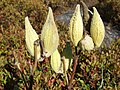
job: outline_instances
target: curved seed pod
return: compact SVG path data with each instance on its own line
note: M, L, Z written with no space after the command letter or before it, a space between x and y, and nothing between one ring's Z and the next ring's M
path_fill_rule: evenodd
M82 47L83 51L84 49L89 51L94 49L94 44L92 38L88 35L87 34L83 40L81 40Z
M50 63L53 70L57 73L63 73L64 72L63 63L61 60L60 54L59 53L57 49L56 49L54 53L51 55L51 59ZM73 59L72 61L72 58L71 60L67 58L65 57L64 56L65 64L65 70L67 71L69 67L69 64L72 64ZM70 61L71 61L71 63L69 63Z
M26 31L25 35L25 39L28 51L33 57L34 55L34 42L38 39L39 39L38 35L32 27L29 21L28 17L25 17L25 33ZM40 50L40 45L38 45L37 50L37 59L39 59L41 55Z
M47 19L43 27L41 34L41 39L43 42L43 55L47 57L49 57L52 53L53 55L53 53L57 48L59 44L59 40L58 31L55 23L54 20L52 9L49 7L49 11L48 14Z
M61 58L59 53L57 49L55 51L51 56L51 62L50 63L53 70L54 70L57 74L59 70L61 65Z
M70 21L70 28L69 29L70 37L75 47L76 45L77 47L78 42L82 39L83 33L83 25L82 18L80 14L80 6L79 3L76 7L75 12L74 12L72 17Z
M94 43L95 43L96 47L100 47L100 46L103 41L105 34L105 30L103 22L96 8L94 7L93 6L93 11L94 11L91 23L90 29L90 33Z

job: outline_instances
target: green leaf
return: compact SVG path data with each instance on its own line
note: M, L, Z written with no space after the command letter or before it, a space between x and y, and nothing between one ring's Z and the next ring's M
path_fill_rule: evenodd
M63 50L63 56L65 56L65 58L72 59L72 51L69 41L68 43L67 41L66 46Z

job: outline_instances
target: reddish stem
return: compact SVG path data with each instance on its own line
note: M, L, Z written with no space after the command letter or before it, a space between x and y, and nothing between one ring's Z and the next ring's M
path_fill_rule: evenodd
M70 81L68 88L68 90L71 90L71 85L74 78L75 72L76 72L76 68L78 63L78 58L77 54L78 56L77 51L77 47L75 47L75 51L76 55L75 54L74 64L73 71Z

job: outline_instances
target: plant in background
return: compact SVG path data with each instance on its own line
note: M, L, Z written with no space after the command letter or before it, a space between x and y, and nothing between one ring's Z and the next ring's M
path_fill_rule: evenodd
M50 63L53 70L57 73L62 73L65 75L67 84L67 89L71 89L72 82L76 71L77 63L78 65L79 53L80 51L77 50L79 41L82 45L81 47L84 49L89 50L89 51L94 49L94 43L99 48L104 38L105 33L104 26L102 20L95 7L93 7L93 11L94 10L91 24L90 29L90 36L88 35L83 36L83 26L88 24L89 17L88 12L89 12L88 8L86 9L87 6L85 6L84 2L82 2L83 8L85 12L82 14L86 14L84 15L83 15L85 22L84 24L83 24L82 16L80 10L80 6L79 4L77 5L72 17L70 21L69 30L69 34L72 42L75 47L75 54L73 58L72 57L72 50L69 43L66 44L66 48L64 48L62 56L60 54L58 50L59 41L59 37L57 28L55 23L52 10L49 6L49 10L47 18L45 23L43 26L41 34L41 39L39 39L37 34L30 24L30 23L27 16L25 19L25 25L26 35L25 33L26 39L26 43L28 50L31 55L35 57L35 63L33 71L31 75L34 76L34 72L36 68L38 60L39 58L41 62L42 61L46 58L51 57L50 59ZM73 70L73 72L70 79L67 76L67 72L66 72L71 65L72 60L74 61ZM84 36L84 40L83 38Z

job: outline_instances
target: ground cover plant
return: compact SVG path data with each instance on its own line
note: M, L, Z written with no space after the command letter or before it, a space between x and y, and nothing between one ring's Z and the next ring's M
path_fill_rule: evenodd
M43 1L36 0L30 1L18 0L18 2L11 0L6 1L2 0L2 2L0 2L0 89L11 90L15 89L22 90L31 89L31 85L33 90L53 89L66 89L67 87L66 76L63 74L55 73L53 69L50 64L50 58L46 58L43 62L39 62L34 72L34 77L31 77L31 68L29 67L34 67L35 63L34 59L27 50L27 47L25 43L25 17L28 16L33 28L36 30L37 34L40 34L43 26L46 20L48 12L48 8L47 4ZM114 90L112 89L119 90L120 86L120 69L119 71L120 65L120 41L119 37L116 41L111 44L109 48L105 47L95 50L91 50L90 52L86 50L82 51L79 52L78 58L78 63L75 75L73 80L72 81L71 88L76 90L77 89L79 90L83 89L87 90L92 89L96 89L94 90L101 88L107 90L107 89ZM59 39L59 43L58 50L61 56L62 55L67 53L63 53L63 51L67 51L71 52L72 50L73 59L75 55L75 48L69 36L68 31L68 30L61 26L56 26L58 27ZM73 70L73 63L72 66L66 72L69 78L71 77ZM53 1L52 3L52 0L50 5L54 14L54 5L52 6ZM68 9L68 7L66 4L65 8ZM75 10L75 7L71 9ZM71 50L69 49L67 48L71 48ZM57 22L56 25L58 25ZM69 55L71 54L70 52Z

